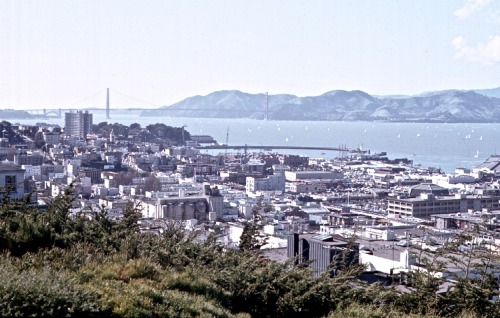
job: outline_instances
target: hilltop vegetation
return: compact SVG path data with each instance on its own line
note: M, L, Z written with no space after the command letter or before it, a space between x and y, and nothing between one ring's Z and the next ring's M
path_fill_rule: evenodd
M186 141L191 139L191 134L187 131L185 131L183 127L174 127L168 126L162 123L151 124L143 127L138 123L134 123L129 126L118 123L101 122L100 124L94 125L92 131L98 135L109 136L111 132L120 139L129 140L139 142L157 142L161 144L165 143L170 144L181 145Z
M335 277L322 276L313 277L306 263L296 267L289 263L281 264L267 259L250 248L239 250L226 250L216 244L215 235L202 242L197 242L195 233L185 234L179 224L173 222L160 234L142 233L139 228L140 213L136 207L129 205L120 221L109 220L104 210L96 212L83 210L73 216L68 212L73 203L73 193L68 190L43 211L28 206L23 202L10 202L4 198L0 206L0 316L124 317L392 317L458 317L500 317L499 305L488 301L488 286L464 282L457 291L442 295L436 294L436 281L432 279L416 279L412 293L400 293L391 288L365 284L357 278L363 269L359 265L344 263Z
M34 117L29 113L27 111L10 109L1 110L0 108L0 118L5 119L29 119Z

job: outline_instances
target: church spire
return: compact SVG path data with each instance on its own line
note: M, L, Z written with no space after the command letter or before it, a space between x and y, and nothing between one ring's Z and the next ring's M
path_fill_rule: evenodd
M113 129L112 129L109 136L109 141L110 143L114 143L116 138L115 134L114 133Z

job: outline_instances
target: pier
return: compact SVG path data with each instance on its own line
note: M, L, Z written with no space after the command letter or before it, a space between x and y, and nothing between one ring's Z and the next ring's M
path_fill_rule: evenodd
M284 149L297 150L312 150L329 151L333 151L354 152L346 147L314 147L300 146L264 145L253 146L249 145L209 145L205 146L200 146L194 147L201 150L223 150L227 149L240 150L248 150L250 149L265 150L269 151L274 150Z

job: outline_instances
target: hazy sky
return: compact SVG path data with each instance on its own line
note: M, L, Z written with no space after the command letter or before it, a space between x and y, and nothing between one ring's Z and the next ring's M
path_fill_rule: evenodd
M372 94L416 94L427 91L455 88L464 89L500 87L500 0L457 0L359 1L353 0L303 1L283 0L219 1L115 0L57 0L0 0L0 108L75 107L99 106L105 104L105 88L110 87L112 105L118 107L151 107L171 104L193 95L204 95L217 90L236 89L251 93L291 93L299 96L318 95L333 89L362 90Z

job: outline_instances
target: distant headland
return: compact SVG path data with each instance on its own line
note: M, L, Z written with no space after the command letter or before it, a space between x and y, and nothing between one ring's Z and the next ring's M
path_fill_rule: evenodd
M269 95L265 94L250 94L235 90L216 91L205 96L192 96L170 106L164 106L157 109L143 111L141 116L154 117L166 116L204 118L242 118L280 120L319 120L342 121L381 121L404 122L500 122L500 88L479 90L451 90L430 92L412 96L399 95L383 96L376 96L357 90L353 91L335 90L316 96L300 97L288 94Z

